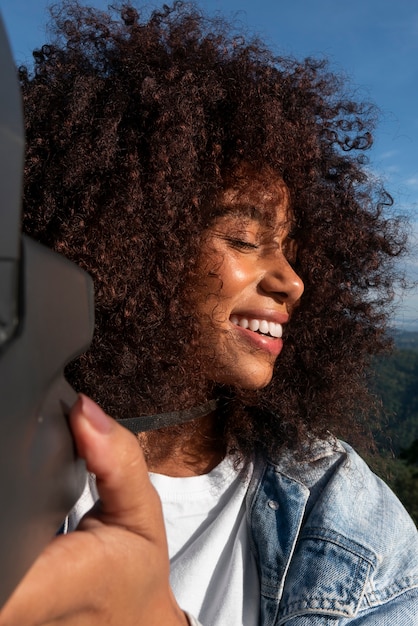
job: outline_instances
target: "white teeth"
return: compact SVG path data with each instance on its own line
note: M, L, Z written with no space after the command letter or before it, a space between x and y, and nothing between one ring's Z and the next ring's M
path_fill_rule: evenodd
M269 332L273 337L280 338L282 337L282 327L279 323L269 322L268 324L269 328Z
M232 315L230 319L232 323L241 327L245 329L249 328L250 330L254 332L258 331L265 335L269 334L273 337L278 338L282 338L282 325L277 323L271 322L264 320L240 318L236 315Z
M259 330L260 326L260 324L258 320L256 319L252 319L250 320L249 321L249 329L254 332Z
M259 325L259 329L261 333L266 334L270 333L269 332L269 325L267 321L266 320L262 320Z

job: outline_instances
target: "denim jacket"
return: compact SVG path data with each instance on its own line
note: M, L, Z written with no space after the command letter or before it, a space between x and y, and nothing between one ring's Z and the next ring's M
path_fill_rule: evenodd
M260 626L418 626L418 535L416 527L396 497L382 481L373 474L357 454L346 444L320 442L308 460L302 463L290 454L283 455L276 463L258 460L248 493L247 512L253 550L258 563L261 588Z

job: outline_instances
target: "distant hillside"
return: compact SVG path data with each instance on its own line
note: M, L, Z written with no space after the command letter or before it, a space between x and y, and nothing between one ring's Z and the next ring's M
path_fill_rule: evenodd
M371 466L392 488L404 504L418 527L418 332L393 330L395 346L393 354L375 360L374 370L373 390L383 403L383 414L373 430L380 453L379 457L374 456L368 459Z
M374 374L372 386L373 390L382 401L383 409L383 414L376 429L375 436L380 448L394 453L397 457L402 449L406 449L418 439L418 331L392 330L394 341L394 348L393 353L376 359L373 370Z
M408 349L397 347L391 355L375 359L373 390L382 401L384 414L376 431L375 436L379 446L383 449L391 448L397 456L401 449L408 448L418 437L418 347L413 349L409 338L407 343ZM407 338L402 337L402 345ZM396 346L400 345L396 338ZM418 333L409 333L417 335Z
M397 329L392 330L396 348L400 349L413 350L418 351L418 331L405 331Z

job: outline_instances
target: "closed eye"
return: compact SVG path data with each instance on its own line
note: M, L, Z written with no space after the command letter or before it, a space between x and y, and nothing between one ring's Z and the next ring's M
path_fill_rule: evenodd
M225 237L225 241L234 248L240 250L255 250L259 248L258 244L235 238L229 237Z

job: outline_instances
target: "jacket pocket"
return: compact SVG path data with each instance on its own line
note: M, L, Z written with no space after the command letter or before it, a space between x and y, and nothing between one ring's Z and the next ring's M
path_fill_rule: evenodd
M277 625L284 624L290 619L309 614L323 617L322 621L318 619L318 625L334 624L337 619L355 617L361 605L366 585L371 571L376 565L377 557L372 551L334 531L323 528L305 528L298 542L292 562L287 574L279 609ZM295 626L300 622L295 618Z

